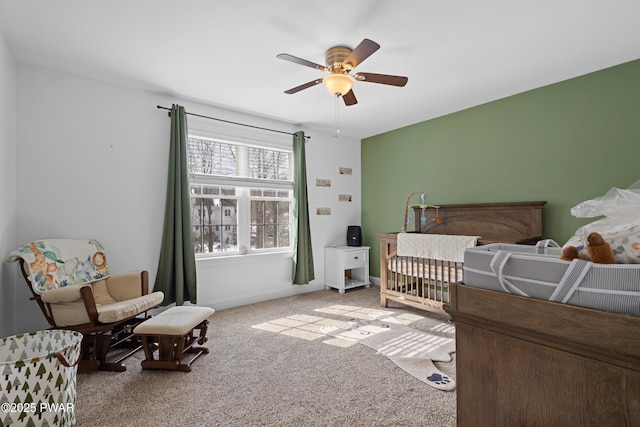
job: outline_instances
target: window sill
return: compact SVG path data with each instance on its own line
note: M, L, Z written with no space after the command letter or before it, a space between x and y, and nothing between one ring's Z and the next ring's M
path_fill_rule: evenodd
M286 251L253 253L242 255L238 254L232 255L204 256L196 257L196 263L211 264L219 263L228 264L240 263L250 261L262 261L278 259L292 259L293 255L291 250Z

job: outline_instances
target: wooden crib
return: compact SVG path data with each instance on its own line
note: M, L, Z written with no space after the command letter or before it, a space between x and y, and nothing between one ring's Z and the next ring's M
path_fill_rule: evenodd
M387 307L389 300L422 309L444 313L442 305L449 302L449 284L464 281L463 263L444 260L406 256L398 256L397 251L397 232L392 233L378 233L380 244L380 302L382 307ZM420 228L421 233L453 235L479 236L478 245L498 242L507 243L534 243L542 238L542 210L546 202L542 201L519 202L441 205L438 211L440 222L433 221L434 211L430 208L426 214L432 216ZM415 224L421 224L422 209L414 205Z

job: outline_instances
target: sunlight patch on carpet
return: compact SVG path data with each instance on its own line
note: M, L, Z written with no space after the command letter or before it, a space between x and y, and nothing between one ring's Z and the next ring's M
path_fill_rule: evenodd
M345 348L355 345L363 344L386 356L403 370L436 389L448 391L455 389L455 380L435 368L434 361L448 362L452 360L450 354L455 351L455 340L417 330L407 326L424 318L419 315L345 305L333 305L313 310L320 315L296 314L275 319L251 326L253 328L309 341L321 340L325 344ZM452 324L442 323L431 328L435 333L455 334L455 328ZM322 314L347 318L342 320L322 316Z
M391 311L373 310L373 309L347 305L333 305L316 309L313 311L324 313L338 315L351 318L355 318L367 320L374 318L385 316L391 316L395 313Z
M251 326L257 329L303 339L310 341L318 339L326 339L326 334L322 333L322 328L327 326L334 327L349 327L348 322L314 316L300 314L280 318Z
M441 323L431 328L432 331L441 332L439 333L455 334L455 325L452 323Z
M331 326L324 327L323 332L330 336L350 342L363 344L383 354L403 370L436 389L447 391L455 389L455 382L452 378L438 370L435 366L433 361L448 362L452 360L450 354L455 352L455 339L437 336L411 328L400 323L376 320L368 321L352 318L348 330Z
M296 314L253 325L252 328L310 341L321 340L325 344L344 348L359 344L363 344L384 355L398 366L421 381L439 390L452 391L456 386L454 379L438 370L433 362L451 362L451 353L455 352L455 339L431 334L406 326L424 317L409 313L398 314L388 310L377 310L355 306L338 304L315 309L316 313L330 314L350 318L345 321L325 317ZM433 332L455 334L455 326L445 323L441 323L431 328Z
M292 328L280 332L281 334L311 341L322 338L324 338L322 334L315 332L310 331L299 328Z
M316 309L313 311L331 314L368 321L368 320L375 319L408 325L425 317L409 313L405 313L397 314L396 312L388 310L377 310L373 309L347 305L334 305Z

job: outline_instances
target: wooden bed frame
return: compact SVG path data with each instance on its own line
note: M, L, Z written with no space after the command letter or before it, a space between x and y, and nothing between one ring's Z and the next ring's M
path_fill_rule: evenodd
M434 221L435 210L431 207L426 212L428 219L418 232L436 234L480 236L478 245L498 242L523 244L536 242L542 238L542 210L546 201L534 201L532 202L517 202L441 205L437 211L440 221ZM412 257L402 257L397 255L397 233L378 233L380 244L380 305L387 308L389 300L422 309L443 313L443 304L449 303L449 283L463 281L463 263ZM415 224L421 224L422 209L418 206L414 206ZM394 266L405 266L404 270Z

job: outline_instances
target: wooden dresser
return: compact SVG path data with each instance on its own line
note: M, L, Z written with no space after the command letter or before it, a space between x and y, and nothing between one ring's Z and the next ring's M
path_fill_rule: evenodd
M518 296L476 288L462 284L451 284L450 289L450 303L443 306L456 324L456 340L457 422L459 427L566 426L640 426L640 318Z

